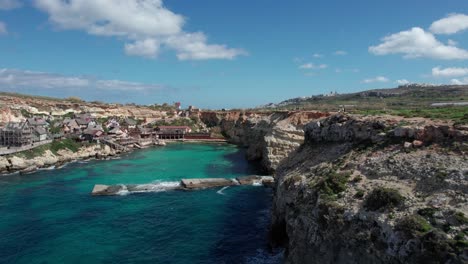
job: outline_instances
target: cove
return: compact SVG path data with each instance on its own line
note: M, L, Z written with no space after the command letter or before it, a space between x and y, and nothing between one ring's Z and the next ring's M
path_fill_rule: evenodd
M184 178L210 178L223 177L227 178L258 173L257 167L247 162L241 149L228 144L194 144L174 143L162 148L154 148L136 151L115 160L80 162L70 164L61 169L38 172L30 175L10 175L0 177L0 258L2 263L278 263L282 260L280 254L269 254L267 247L267 233L269 224L272 190L268 188L247 186L186 192L162 191L107 197L92 197L89 192L95 184L140 184L157 183L170 184Z

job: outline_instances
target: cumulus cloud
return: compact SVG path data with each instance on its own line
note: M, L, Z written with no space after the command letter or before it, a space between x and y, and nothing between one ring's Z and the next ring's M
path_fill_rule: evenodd
M436 67L432 69L432 76L437 77L458 77L468 75L468 68L451 67L442 69L443 68L437 67Z
M136 56L148 57L149 58L154 58L158 55L159 51L160 45L155 39L146 39L144 40L140 40L136 41L133 43L126 43L124 49L125 47L125 52L127 55Z
M466 77L462 79L453 79L451 80L451 84L458 85L467 85L468 83L468 77Z
M100 80L95 78L82 76L68 76L44 72L32 71L13 69L0 69L0 85L9 88L17 89L24 88L47 89L58 89L62 90L73 89L85 89L92 90L135 91L141 91L145 90L160 91L166 89L164 86L155 84L146 84L135 82L130 82L118 80Z
M0 10L9 10L21 7L23 3L18 0L0 0Z
M323 54L316 53L312 55L314 56L312 57L317 58L322 58L323 56Z
M317 65L313 63L305 63L307 64L303 64L299 66L299 69L324 69L328 67L329 66L325 64L321 64Z
M34 0L36 7L48 14L50 22L59 29L66 30L83 30L89 34L101 36L111 36L125 38L130 42L125 44L125 52L129 55L153 58L157 56L161 45L175 50L178 58L198 60L207 59L230 59L247 53L242 50L229 48L225 45L209 44L205 35L200 32L194 33L186 32L182 29L186 21L184 17L171 11L165 7L162 0L116 0L112 1L106 0L71 0L67 1L57 0Z
M4 35L8 34L7 27L5 23L1 21L0 22L0 36L3 35Z
M405 79L399 79L401 80L397 80L396 83L400 85L403 85L411 83L407 80Z
M334 55L338 55L343 56L349 54L345 51L341 50L338 50L334 52Z
M377 76L377 77L365 79L361 82L364 83L374 83L378 82L382 83L387 82L390 80L386 77L382 76Z
M442 19L436 21L432 23L430 27L430 31L436 34L453 34L468 29L468 16L464 14L451 14L446 17Z
M454 46L445 45L439 41L429 32L424 31L422 28L414 27L414 28L387 36L382 39L382 43L376 46L370 46L368 51L376 55L400 54L404 54L404 58L417 58L422 57L447 60L462 59L468 59L468 51Z

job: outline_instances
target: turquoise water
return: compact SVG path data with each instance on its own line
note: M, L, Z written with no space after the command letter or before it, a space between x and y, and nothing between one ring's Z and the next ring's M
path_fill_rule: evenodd
M183 178L232 177L257 173L255 167L247 163L241 150L233 146L222 144L171 144L165 147L137 151L115 160L68 164L65 168L26 175L10 175L0 177L0 263L275 263L279 262L279 256L270 255L267 249L267 232L272 191L266 188L253 186L231 187L223 190L215 189L188 192L170 191L130 194L124 196L92 197L90 192L95 184L141 184L178 181Z

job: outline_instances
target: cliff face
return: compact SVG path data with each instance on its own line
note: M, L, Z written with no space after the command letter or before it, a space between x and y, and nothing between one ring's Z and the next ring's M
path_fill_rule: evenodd
M259 160L266 171L274 172L279 163L293 151L297 149L304 140L304 134L303 129L304 125L311 121L329 115L325 113L315 112L280 112L264 113L232 112L204 112L200 114L200 120L210 127L219 126L223 134L228 138L230 142L247 148L247 158L250 160Z
M73 152L67 149L63 149L54 154L51 150L46 150L42 155L32 158L25 157L20 154L16 155L0 156L0 173L9 173L17 171L25 171L23 172L33 171L39 168L43 168L63 164L71 161L90 158L101 158L110 156L114 156L118 153L106 145L94 145L80 148L77 152Z
M370 118L335 115L309 124L305 128L305 143L280 164L277 170L277 185L275 191L272 230L272 244L286 246L286 263L466 263L468 259L468 161L466 157L468 133L466 127L454 127L450 124L436 124L422 120L401 120L392 117Z

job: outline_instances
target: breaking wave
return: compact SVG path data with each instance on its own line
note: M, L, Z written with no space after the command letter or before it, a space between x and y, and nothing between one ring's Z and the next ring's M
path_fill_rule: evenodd
M131 184L127 185L121 184L119 185L121 189L116 193L119 195L126 195L134 193L139 193L158 192L162 192L170 190L172 190L180 188L180 182L171 182L155 181L155 182L147 184Z

